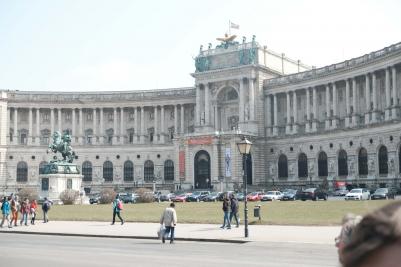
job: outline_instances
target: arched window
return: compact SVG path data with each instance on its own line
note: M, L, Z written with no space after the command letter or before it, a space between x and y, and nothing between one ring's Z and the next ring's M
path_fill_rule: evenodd
M301 153L298 158L298 177L302 177L303 178L308 177L308 168L307 157L305 153Z
M365 148L361 148L359 151L358 158L358 168L359 176L364 176L368 175L368 158L367 151Z
M388 174L388 155L386 146L382 146L379 150L378 158L379 164L379 174Z
M347 176L348 174L347 154L345 150L340 150L340 151L338 155L338 175L341 176Z
M28 166L26 162L22 161L17 164L17 182L27 182L28 180Z
M154 179L154 165L152 161L151 160L147 160L144 165L144 180L147 182L152 182Z
M44 174L45 169L45 165L48 163L46 161L42 161L39 165L39 175L42 174Z
M278 162L278 177L281 178L288 178L288 168L287 157L283 154L281 155L280 156Z
M321 177L326 177L328 176L328 172L327 157L326 153L322 151L322 152L319 153L318 160L318 176Z
M164 163L164 180L167 181L173 181L174 179L174 162L171 160L166 160Z
M134 166L132 162L133 161L128 160L124 162L124 181L134 181Z
M113 181L113 163L110 161L105 161L103 165L103 177L105 180L105 181L109 182Z
M82 169L83 181L92 181L92 163L89 161L84 161L82 165Z

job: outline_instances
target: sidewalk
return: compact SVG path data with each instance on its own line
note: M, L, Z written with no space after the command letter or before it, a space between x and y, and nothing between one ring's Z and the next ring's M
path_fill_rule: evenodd
M324 244L334 244L334 238L340 233L340 226L289 226L267 225L249 225L249 238L244 238L244 226L242 225L238 228L232 228L231 230L219 229L220 225L210 224L178 224L176 228L176 239L179 240L242 243L250 241L259 242L284 242L301 243ZM156 239L157 235L157 231L160 225L156 223L136 223L128 222L123 225L117 222L114 226L107 222L67 221L51 221L45 224L41 221L37 221L35 225L25 226L20 226L12 228L4 227L0 229L0 233L46 234L53 235L70 235L85 236L150 239Z

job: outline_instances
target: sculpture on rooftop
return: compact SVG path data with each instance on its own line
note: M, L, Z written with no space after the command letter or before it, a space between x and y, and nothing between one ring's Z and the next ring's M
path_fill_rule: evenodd
M226 33L224 37L220 37L215 39L222 42L221 43L221 44L216 46L216 48L223 48L227 49L230 46L234 45L238 45L239 43L234 41L234 39L238 36L234 35L229 35Z

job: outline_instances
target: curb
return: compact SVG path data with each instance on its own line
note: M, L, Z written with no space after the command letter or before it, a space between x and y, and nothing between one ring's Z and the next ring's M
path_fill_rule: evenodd
M121 236L109 235L87 234L62 233L39 232L14 231L0 231L0 233L11 233L16 234L37 235L60 236L84 237L106 238L127 239L131 239L160 240L156 237L146 236ZM197 238L175 238L175 240L180 241L204 242L222 243L243 244L250 242L250 241L237 240L219 239Z

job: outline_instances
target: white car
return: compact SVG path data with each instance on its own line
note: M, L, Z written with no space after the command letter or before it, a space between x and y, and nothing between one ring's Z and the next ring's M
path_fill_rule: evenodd
M368 200L370 197L370 193L367 189L363 188L357 188L353 189L348 193L345 196L345 200Z
M283 193L279 191L268 191L267 193L262 195L261 200L262 201L268 201L281 200L283 196Z

